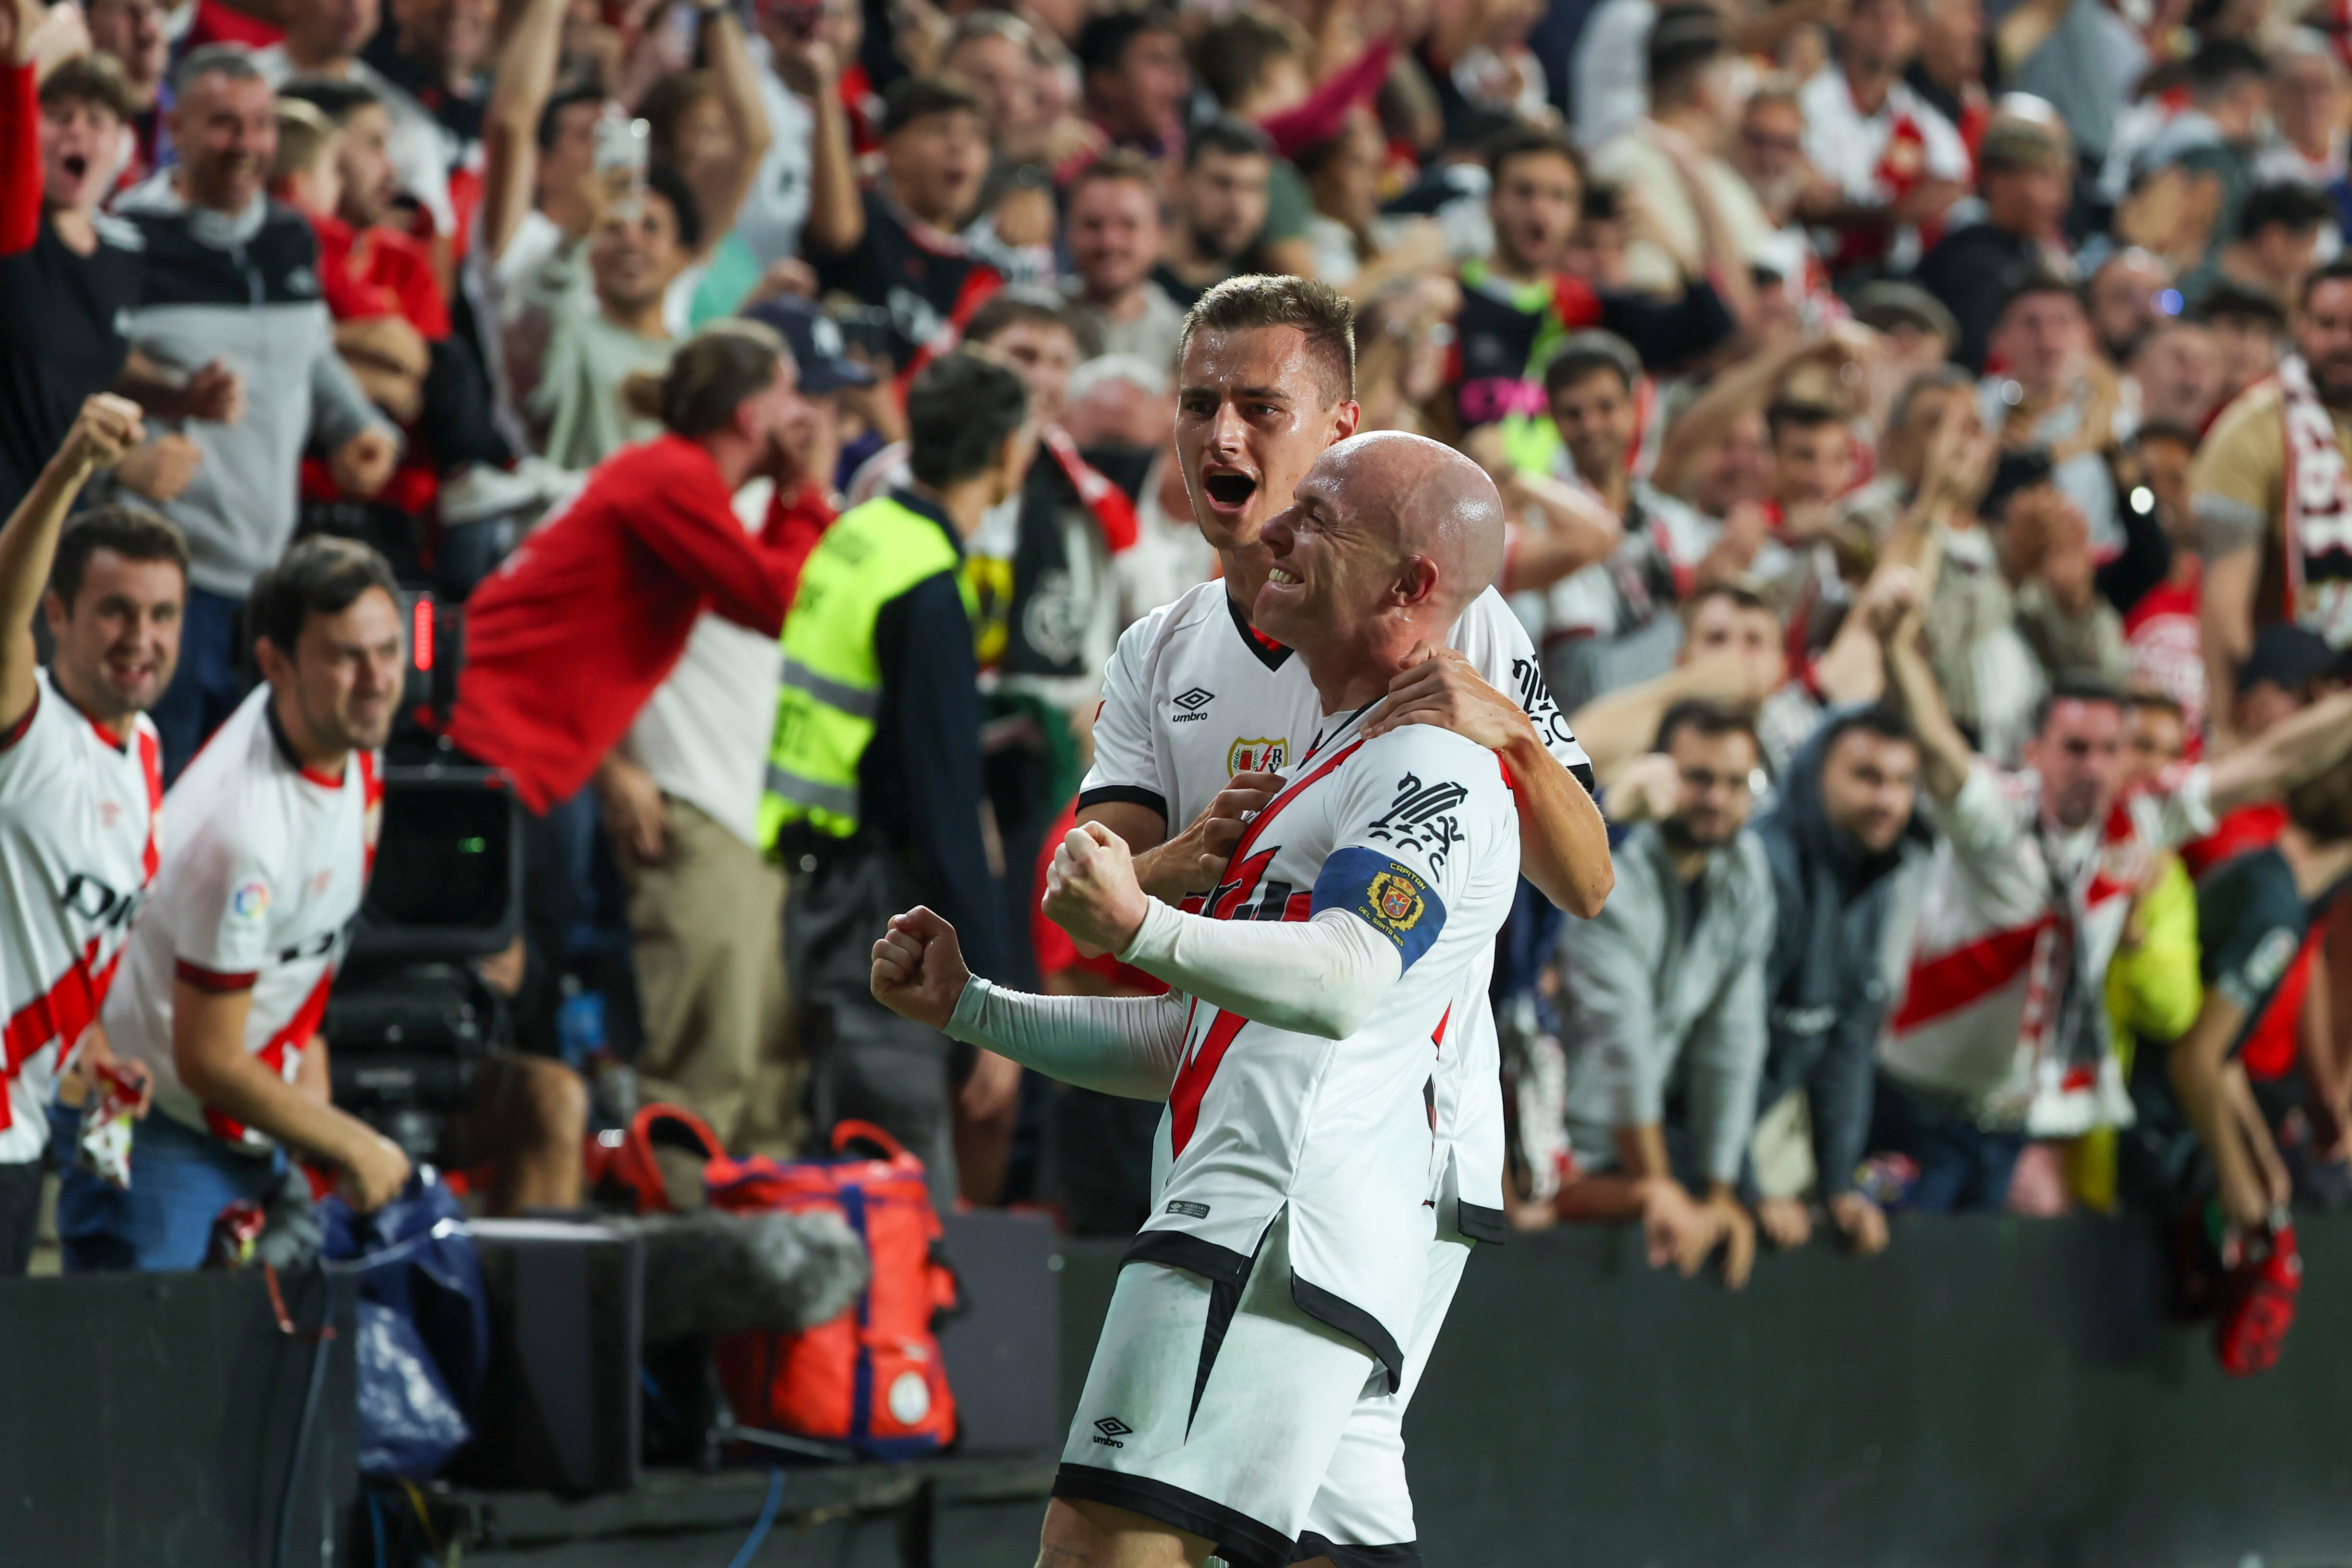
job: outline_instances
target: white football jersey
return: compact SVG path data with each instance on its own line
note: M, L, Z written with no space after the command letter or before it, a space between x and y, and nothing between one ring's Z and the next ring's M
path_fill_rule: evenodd
M1236 772L1265 769L1287 773L1322 720L1321 701L1301 659L1256 634L1221 581L1212 580L1140 619L1123 635L1104 679L1104 696L1093 731L1095 757L1077 800L1081 810L1104 802L1139 803L1161 814L1171 836L1193 821ZM1457 1146L1458 1215L1450 1217L1463 1233L1499 1241L1503 1237L1502 1187L1505 1158L1498 1041L1482 979L1476 996L1465 998L1465 1050L1454 1058L1464 1080L1439 1085L1440 1131ZM1491 587L1467 608L1447 638L1489 684L1519 701L1557 761L1590 787L1591 764L1549 693L1527 631Z
M5 1007L5 1060L6 1093L0 1096L0 1163L37 1161L47 1141L47 1108L80 1038L105 1002L132 921L158 866L157 816L163 793L158 732L143 715L136 717L129 743L120 742L63 698L46 669L37 672L35 704L11 734L0 737L0 1005Z
M164 802L173 837L102 1016L114 1050L145 1062L155 1075L157 1110L249 1152L267 1151L272 1141L198 1101L178 1079L172 1047L172 997L175 979L216 991L251 989L245 1047L291 1083L303 1050L317 1033L372 864L381 818L382 771L375 752L353 752L338 776L303 767L278 729L266 684L248 696L175 782Z
M1403 1347L1414 1338L1429 1250L1455 1162L1452 1140L1440 1130L1439 1093L1473 1039L1466 1007L1484 999L1497 935L1512 904L1518 876L1517 807L1496 754L1453 732L1423 724L1361 740L1359 712L1338 719L1297 761L1295 776L1252 821L1202 913L1218 920L1305 921L1331 909L1347 910L1396 946L1404 969L1355 1034L1338 1041L1273 1027L1196 1001L1188 1020L1186 1047L1155 1144L1154 1208L1131 1255L1171 1260L1206 1243L1226 1258L1250 1257L1276 1214L1287 1209L1294 1295L1302 1310L1366 1342L1401 1380Z

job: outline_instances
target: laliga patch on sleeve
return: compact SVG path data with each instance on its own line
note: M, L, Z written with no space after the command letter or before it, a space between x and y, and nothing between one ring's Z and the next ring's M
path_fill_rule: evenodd
M257 879L243 882L232 890L228 902L228 914L232 921L242 924L257 923L267 913L270 900L269 889L266 882Z
M1440 896L1419 873L1386 855L1369 847L1352 847L1339 851L1327 861L1317 879L1311 908L1316 914L1331 908L1344 908L1391 942L1398 949L1403 968L1408 969L1434 942L1445 921L1445 908Z

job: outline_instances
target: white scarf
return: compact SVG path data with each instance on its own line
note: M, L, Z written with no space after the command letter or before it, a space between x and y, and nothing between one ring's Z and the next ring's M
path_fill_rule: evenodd
M2299 354L2284 356L2278 369L2285 452L2283 556L2287 609L2295 620L2339 647L2352 646L2352 476L2337 441L2334 419L2314 388L2307 367Z

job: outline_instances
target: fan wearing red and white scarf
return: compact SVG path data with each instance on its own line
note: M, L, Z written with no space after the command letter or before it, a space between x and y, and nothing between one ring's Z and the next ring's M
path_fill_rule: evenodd
M2286 605L2296 621L2341 647L2352 645L2352 475L2337 439L2334 416L2319 396L2301 354L2288 354L2277 370L2284 444L2284 469L2282 552Z

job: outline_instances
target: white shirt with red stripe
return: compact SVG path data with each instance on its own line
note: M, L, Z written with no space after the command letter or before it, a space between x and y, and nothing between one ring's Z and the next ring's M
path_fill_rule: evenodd
M2085 977L2103 994L2107 966L2119 945L2134 896L2148 879L2158 852L2213 830L2208 774L2203 766L2175 768L2114 806L2103 823L2069 833L2041 823L2041 781L2032 772L2003 773L1979 763L1951 805L1928 807L1942 835L1926 878L1906 984L1881 1047L1881 1064L1896 1082L1955 1104L1984 1126L2059 1137L2130 1121L2129 1101L2112 1054L2095 1069L2059 1059L2053 1037L2067 957L2061 895L2080 910Z
M1171 837L1201 814L1236 772L1270 770L1296 778L1303 748L1321 725L1321 701L1301 659L1255 632L1219 579L1200 584L1126 629L1104 674L1103 697L1093 731L1094 759L1078 797L1079 808L1117 801L1142 805L1160 815ZM1458 1197L1448 1223L1481 1239L1502 1240L1505 1151L1499 1046L1491 1009L1481 992L1469 1009L1464 1051L1450 1059L1461 1068L1439 1087L1440 1127L1454 1138L1459 1156ZM1488 684L1517 700L1558 763L1590 785L1591 763L1549 689L1528 636L1498 593L1488 587L1466 609L1447 637Z
M102 1016L114 1050L146 1063L155 1075L157 1110L251 1153L269 1150L273 1141L198 1101L180 1081L173 1061L172 1001L175 978L215 992L250 989L253 1003L245 1026L245 1047L291 1083L304 1050L317 1032L372 864L381 815L382 769L376 752L353 752L339 775L302 766L276 724L268 685L252 693L200 752L165 798L173 837Z
M1364 741L1359 713L1335 718L1293 766L1292 781L1252 819L1202 913L1219 921L1307 921L1329 910L1344 910L1396 945L1403 971L1355 1032L1341 1041L1281 1029L1195 1001L1186 1025L1187 1043L1155 1143L1155 1208L1142 1233L1178 1232L1248 1258L1277 1213L1288 1209L1290 1258L1302 1308L1378 1347L1381 1342L1308 1304L1309 1293L1332 1297L1372 1319L1397 1346L1413 1340L1429 1245L1456 1173L1457 1095L1472 1091L1454 1065L1484 1045L1477 1031L1497 936L1517 888L1519 849L1515 797L1495 753L1451 731L1417 723Z
M1854 102L1850 82L1834 62L1821 69L1801 88L1799 100L1804 114L1803 151L1815 168L1838 184L1848 201L1873 206L1891 205L1924 180L1970 183L1973 165L1966 143L1949 120L1900 80L1894 82L1875 113L1864 115ZM1882 258L1891 272L1909 271L1934 238L1908 226L1895 235L1825 231L1819 240L1837 270Z
M158 869L157 818L163 795L158 732L143 715L135 719L129 742L120 742L65 700L45 669L37 673L34 707L0 742L0 1005L5 1005L5 1095L0 1095L0 1163L22 1163L39 1159L48 1135L47 1113L57 1082L107 996L135 913Z

